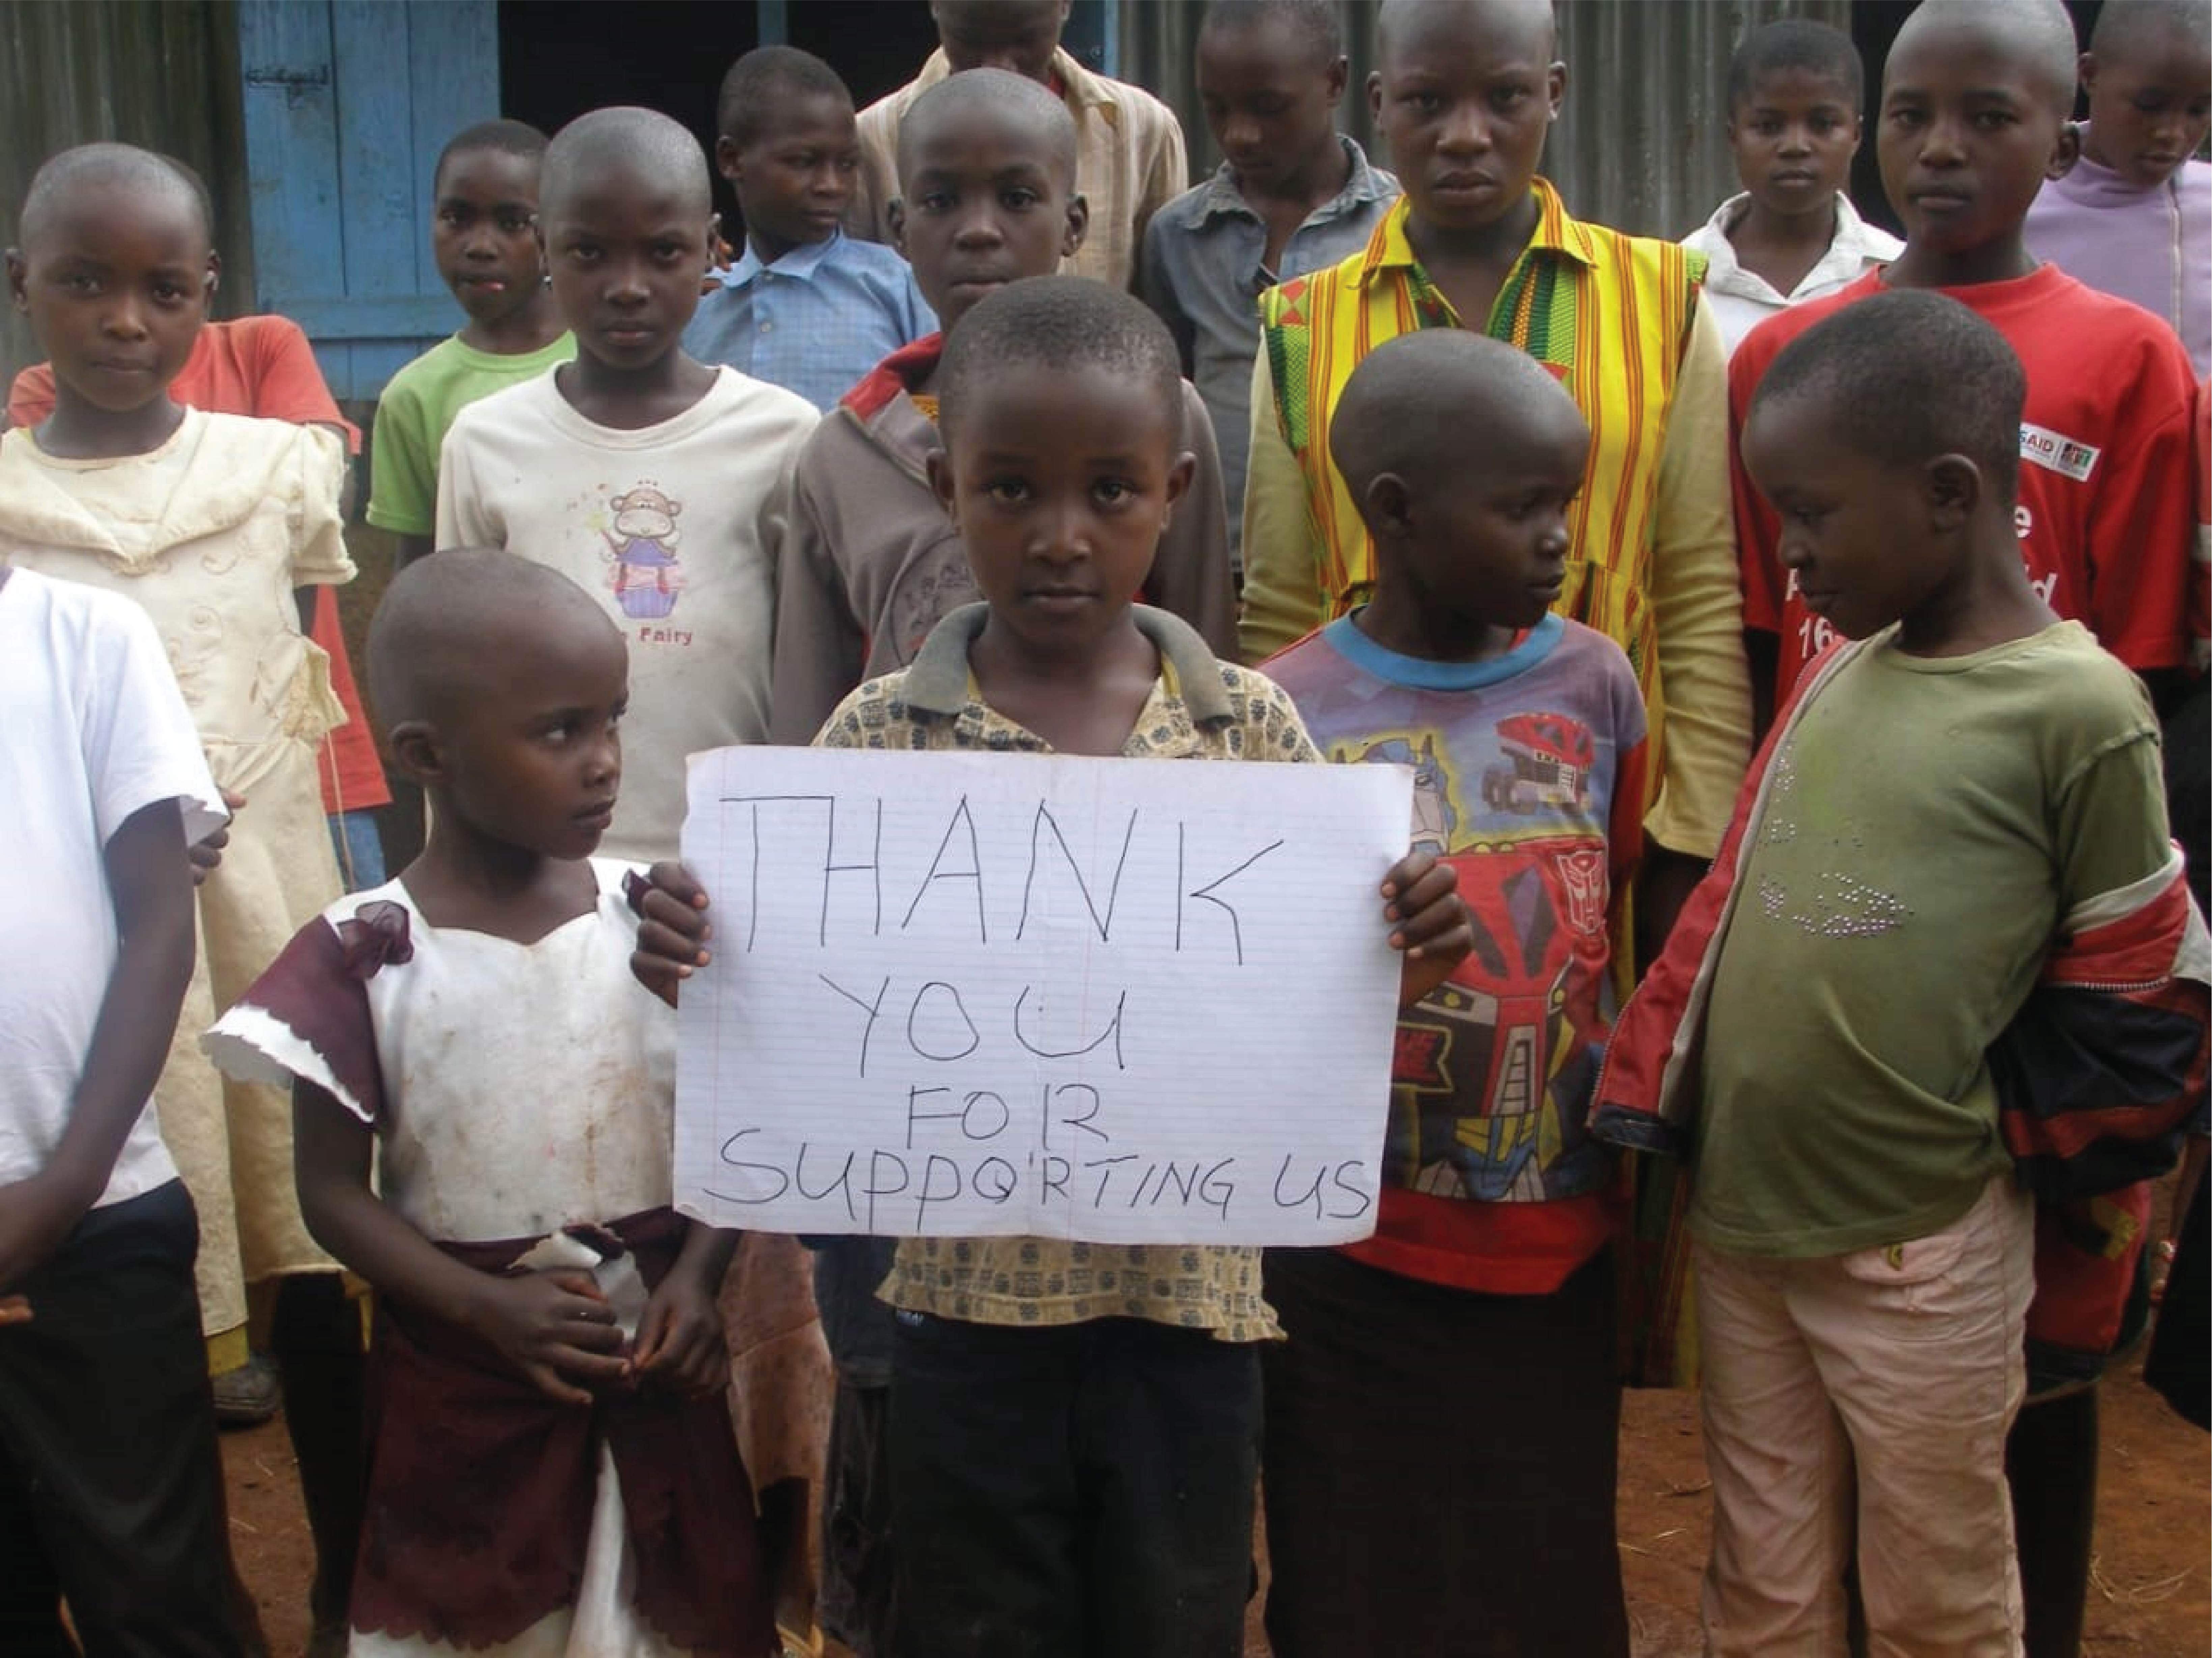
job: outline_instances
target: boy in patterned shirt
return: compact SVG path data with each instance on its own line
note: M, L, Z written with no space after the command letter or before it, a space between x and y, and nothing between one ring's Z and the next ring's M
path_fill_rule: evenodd
M1252 1248L1124 1246L1023 1238L902 1240L882 1295L898 1309L889 1431L897 1583L895 1650L978 1655L1091 1650L1228 1658L1241 1649L1260 1424L1257 1344L1277 1334ZM842 702L817 740L824 746L1292 762L1320 758L1285 693L1261 677L1218 661L1187 623L1131 602L1194 469L1176 419L1180 365L1167 330L1134 299L1083 280L1042 276L1013 283L978 304L948 342L939 382L945 447L929 458L932 487L960 529L985 600L945 616L907 668L864 685ZM1381 888L1393 946L1406 952L1402 993L1417 999L1451 971L1469 944L1453 876L1418 852L1394 866ZM668 993L705 959L704 896L679 868L661 866L640 929L641 976Z

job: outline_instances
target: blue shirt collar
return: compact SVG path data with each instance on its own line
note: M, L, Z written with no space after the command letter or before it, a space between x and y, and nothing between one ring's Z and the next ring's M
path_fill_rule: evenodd
M1507 680L1544 660L1564 636L1565 624L1557 614L1547 614L1504 655L1478 662L1434 661L1398 653L1372 641L1355 626L1356 610L1328 623L1323 631L1327 642L1355 667L1388 683L1415 689L1448 692L1479 689Z
M733 264L717 273L723 287L732 289L745 287L765 271L799 280L807 280L844 239L842 229L833 229L831 236L822 241L793 247L770 265L762 262L748 238L742 254Z

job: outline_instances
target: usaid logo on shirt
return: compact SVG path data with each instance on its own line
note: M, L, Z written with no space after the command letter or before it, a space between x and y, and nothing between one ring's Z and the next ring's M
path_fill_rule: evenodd
M2021 429L2021 459L2081 483L2087 481L2101 452L2098 448L2039 426L2023 422Z

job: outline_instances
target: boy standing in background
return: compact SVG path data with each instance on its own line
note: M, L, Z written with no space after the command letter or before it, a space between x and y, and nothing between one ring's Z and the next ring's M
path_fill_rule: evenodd
M1850 37L1822 23L1787 18L1751 31L1735 52L1729 69L1728 138L1744 191L1723 203L1708 222L1682 241L1708 260L1705 293L1731 354L1752 327L1790 305L1830 293L1897 257L1903 246L1894 236L1863 221L1845 192L1861 138L1864 71Z
M1542 361L1565 385L1594 433L1587 477L1570 515L1575 543L1559 608L1619 643L1636 670L1651 728L1644 818L1649 851L1637 898L1637 930L1648 954L1717 845L1749 750L1750 717L1733 535L1728 512L1723 352L1701 291L1702 260L1674 243L1629 236L1573 218L1537 167L1567 84L1547 0L1383 0L1369 100L1404 191L1358 255L1261 296L1263 348L1255 361L1243 535L1246 580L1238 638L1245 658L1258 661L1364 601L1373 579L1373 543L1329 454L1328 424L1344 383L1374 344L1418 328L1463 326L1509 341Z
M624 727L626 787L605 844L608 854L644 861L673 855L684 813L684 763L691 751L765 739L777 559L792 462L817 416L798 394L690 359L679 343L697 302L713 220L707 167L695 139L671 118L641 108L592 111L565 127L546 152L541 233L558 311L577 336L577 360L463 410L446 439L439 490L439 544L499 546L556 568L599 598L630 642L633 701Z
M1392 174L1370 167L1360 146L1337 131L1335 114L1349 76L1336 7L1328 0L1216 0L1208 9L1196 45L1195 80L1210 131L1224 160L1212 178L1168 203L1146 226L1138 292L1169 326L1212 421L1221 459L1232 564L1239 565L1253 361L1261 340L1255 296L1282 281L1333 264L1362 247L1399 189Z
M2212 164L2196 157L2212 124L2212 7L2203 0L2106 0L2078 67L2090 114L2081 131L2081 155L2067 173L2045 182L2027 217L2028 247L2087 284L2135 303L2166 320L2180 336L2200 380L2212 373Z
M851 197L858 154L851 95L833 69L811 54L787 46L767 46L744 55L726 75L718 101L715 166L733 190L743 223L745 251L732 266L715 272L684 338L686 353L703 363L720 363L794 392L825 411L882 358L937 327L904 260L890 249L847 236L838 222Z
M1079 155L1076 185L1090 205L1091 233L1080 248L1070 252L1061 270L1127 288L1133 279L1146 224L1153 213L1188 186L1188 165L1182 131L1173 111L1144 88L1089 71L1059 44L1069 9L1068 0L933 0L930 9L941 42L913 82L872 104L858 116L860 168L844 225L854 234L876 242L896 242L890 210L899 193L898 132L917 96L947 76L981 67L1003 70L1031 80L1062 103L1075 127Z
M494 120L467 127L447 143L434 174L433 250L440 273L469 319L459 332L397 371L379 398L372 441L373 474L368 521L398 537L402 564L432 550L439 485L439 456L445 436L460 410L478 398L536 376L574 357L576 347L552 300L537 231L541 167L547 141L538 130L516 121Z
M1054 273L1087 234L1085 203L1075 190L1076 135L1064 109L1033 82L988 68L951 78L918 97L899 138L902 195L893 213L899 243L945 329L889 357L821 422L800 455L779 581L772 713L774 741L805 744L844 695L864 680L905 666L939 619L977 594L963 542L927 485L927 456L938 446L936 379L947 340L966 313L996 288L1019 278ZM1183 382L1179 400L1184 444L1195 456L1194 475L1144 577L1142 598L1194 626L1217 652L1227 652L1234 637L1234 605L1218 461L1209 420L1198 394Z

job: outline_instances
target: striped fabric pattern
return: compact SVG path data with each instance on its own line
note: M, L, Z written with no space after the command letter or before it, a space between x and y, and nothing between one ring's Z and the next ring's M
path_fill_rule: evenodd
M1559 610L1610 636L1628 654L1651 714L1655 751L1664 729L1649 583L1664 430L1705 270L1704 258L1672 243L1629 236L1572 219L1550 184L1534 180L1540 223L1497 299L1485 331L1530 353L1561 379L1591 427L1593 444L1583 489L1570 515L1573 545ZM1329 415L1353 368L1376 344L1419 328L1461 325L1461 320L1419 264L1406 233L1409 205L1401 199L1358 256L1267 291L1260 301L1281 428L1303 471L1324 590L1334 615L1364 603L1374 582L1374 546L1328 452ZM1656 751L1646 775L1655 794L1665 768Z

